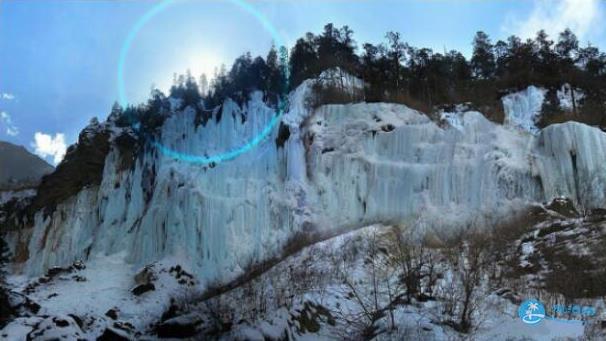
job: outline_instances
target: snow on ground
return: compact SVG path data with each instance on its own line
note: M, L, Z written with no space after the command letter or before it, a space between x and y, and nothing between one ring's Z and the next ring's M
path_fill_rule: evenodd
M174 259L167 259L153 264L149 268L153 274L151 279L154 289L138 295L134 294L132 290L140 285L136 280L135 275L141 272L125 261L126 252L108 256L98 255L94 256L85 264L83 269L61 272L55 276L50 276L50 280L33 280L23 276L10 276L9 281L16 292L23 294L40 306L40 310L32 317L18 318L0 331L0 336L4 334L23 336L31 331L44 329L43 325L50 320L47 316L67 321L73 330L68 331L67 327L51 327L61 332L93 339L101 335L106 328L116 322L106 314L111 310L116 312L117 322L139 332L148 330L151 323L157 322L170 303L171 298L176 299L186 296L191 296L198 288L195 280L186 276L178 275L175 266L183 264ZM73 326L71 321L77 318L84 322L84 327ZM45 334L45 338L53 339L49 335ZM179 269L181 273L187 270Z
M473 319L475 327L470 333L459 333L449 326L450 319L459 316L449 317L445 312L450 304L447 298L452 288L452 269L438 258L435 271L445 274L436 284L433 299L421 301L414 299L409 304L404 301L405 296L398 299L392 310L386 309L372 325L366 319L366 313L373 310L378 302L379 307L387 307L398 291L399 268L385 268L384 257L386 238L391 227L380 225L372 225L313 245L288 258L255 280L208 302L215 310L232 311L220 323L232 325L229 330L223 331L218 338L222 340L263 340L269 337L303 340L357 339L371 325L377 340L499 340L503 339L526 340L549 340L559 337L583 337L584 325L579 322L566 322L546 320L535 326L526 325L517 316L518 305L494 292L483 282L474 297L476 309ZM381 251L372 257L369 252L376 247ZM377 287L372 283L377 278Z
M536 122L541 111L545 96L547 90L533 86L529 86L527 89L517 92L509 94L503 97L502 101L505 113L505 125L523 130L535 134L537 134L539 130L536 126Z
M364 88L364 81L348 73L342 69L338 67L330 69L324 71L319 75L318 80L325 86L336 86L348 92L353 93L356 91L363 90Z
M480 331L475 335L475 340L481 341L504 340L534 340L538 341L559 339L563 340L569 338L575 340L583 337L584 329L584 324L579 321L544 320L537 324L531 325L523 323L518 316L512 317L500 315L491 326ZM486 313L498 314L499 312L492 311Z

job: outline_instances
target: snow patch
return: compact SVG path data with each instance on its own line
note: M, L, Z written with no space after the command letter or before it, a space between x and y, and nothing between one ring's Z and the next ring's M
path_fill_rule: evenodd
M567 84L563 84L561 88L557 90L557 97L559 101L559 105L562 110L569 111L573 111L576 106L578 111L578 108L585 96L584 92L580 89L574 89L574 104L573 101L573 89L570 84L566 83Z
M0 205L4 204L9 201L13 199L21 199L34 196L36 194L36 190L34 189L27 189L23 190L20 190L0 191Z

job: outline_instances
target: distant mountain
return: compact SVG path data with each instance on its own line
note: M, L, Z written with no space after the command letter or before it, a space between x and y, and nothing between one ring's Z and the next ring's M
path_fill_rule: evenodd
M42 159L26 150L23 146L18 146L4 141L0 141L0 190L4 190L19 189L32 186L38 184L42 176L53 171L55 169Z

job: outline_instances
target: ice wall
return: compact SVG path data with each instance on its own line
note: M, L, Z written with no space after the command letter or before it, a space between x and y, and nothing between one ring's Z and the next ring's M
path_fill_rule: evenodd
M26 269L31 274L39 273L50 266L66 264L76 259L85 259L94 254L109 254L127 250L129 260L135 264L142 265L167 255L173 255L183 258L197 268L201 277L208 279L217 279L239 272L251 262L263 259L270 253L275 252L292 231L293 214L284 194L284 173L282 169L290 151L275 148L274 136L253 152L244 154L234 161L206 166L175 160L162 154L156 149L148 149L132 171L118 172L119 152L114 148L107 157L102 182L99 188L82 191L78 196L58 208L51 219L44 219L42 212L37 216ZM160 143L170 149L193 155L208 155L227 150L243 144L261 130L275 113L256 96L243 111L233 102L225 103L219 124L213 118L206 126L194 124L195 111L186 110L171 117L163 124Z
M502 98L502 101L505 113L505 120L504 124L513 127L528 131L534 134L538 133L539 130L536 126L536 122L541 111L545 96L546 90L542 88L538 88L534 86L529 86L527 89L507 95Z
M606 135L599 129L575 122L569 122L562 124L556 124L545 128L535 142L536 155L535 162L539 177L545 190L545 198L551 198L562 196L573 199L581 209L606 208Z
M441 229L455 228L483 218L483 213L489 212L495 220L524 202L540 200L542 195L539 185L531 174L529 152L531 141L527 135L506 129L490 122L477 112L467 112L462 115L460 123L456 128L441 129L426 116L403 106L390 104L329 105L320 109L310 122L314 143L310 152L310 163L316 188L320 189L318 201L323 210L324 220L345 225L354 225L358 222L370 223L379 221L396 222L413 218L422 222L426 228Z
M416 227L441 232L474 223L490 223L531 202L547 200L555 196L569 196L585 207L604 207L606 156L606 135L597 129L574 123L551 126L536 136L492 123L476 112L462 113L459 128L441 128L426 116L402 105L379 103L323 106L311 114L304 104L309 90L307 82L292 94L290 108L281 121L290 130L290 137L281 148L276 143L277 131L256 149L233 160L212 166L202 166L172 159L155 149L147 149L132 170L119 171L119 151L114 148L107 157L102 182L98 188L87 188L58 207L51 218L38 213L29 243L29 256L23 267L27 274L39 274L50 266L63 265L94 255L127 251L129 261L136 265L143 265L170 255L188 262L202 279L211 282L226 281L241 273L250 264L278 255L295 232L344 230L375 223L414 223ZM163 125L160 142L169 148L194 155L209 154L239 145L259 131L275 113L264 105L258 93L243 109L232 102L224 104L221 122L210 120L206 126L195 126L195 112L189 109L171 116Z

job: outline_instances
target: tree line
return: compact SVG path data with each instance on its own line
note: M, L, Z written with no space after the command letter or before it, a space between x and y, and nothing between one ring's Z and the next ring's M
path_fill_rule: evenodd
M209 111L221 105L227 97L241 104L247 100L251 91L263 91L267 103L274 104L280 95L295 88L305 80L318 77L322 71L337 67L351 75L362 79L365 85L362 96L356 100L371 102L380 101L402 103L428 113L437 108L462 103L469 103L492 119L499 121L503 117L500 99L505 93L522 89L531 84L549 89L543 113L554 117L563 115L556 101L555 90L567 83L572 89L580 88L584 91L583 108L574 108L574 119L592 124L602 124L606 91L606 54L590 44L582 46L573 32L566 28L554 41L542 30L537 33L535 38L523 40L515 35L493 42L486 33L478 31L472 41L472 55L469 59L457 50L437 52L429 48L419 48L406 43L399 32L387 32L384 42L378 44L364 43L360 47L353 37L354 31L348 26L338 28L328 23L321 34L308 33L301 37L289 51L272 47L265 58L246 53L236 59L229 70L224 66L217 70L210 84L204 75L198 80L190 74L176 76L169 93L170 97L182 99L182 106L191 106L199 112ZM131 117L142 117L151 112L166 111L170 106L165 95L155 89L147 104L125 109ZM203 124L208 120L207 113L200 119ZM291 74L286 85L285 69ZM280 59L280 54L288 56ZM114 108L122 113L123 109Z
M363 100L368 102L385 101L403 103L428 112L439 106L470 102L490 116L501 109L500 99L503 94L533 85L549 88L548 96L553 105L555 90L567 82L572 89L581 88L584 93L584 105L576 119L598 124L604 111L606 71L606 54L590 44L582 46L573 32L566 28L554 41L541 29L534 38L524 40L514 35L494 43L486 33L478 31L472 41L473 50L470 60L457 50L437 52L429 48L419 48L406 43L400 33L388 32L385 36L386 41L379 44L363 43L360 50L353 38L353 31L347 26L337 29L331 24L327 24L320 35L308 33L297 41L290 54L291 87L295 87L305 79L317 77L323 70L337 66L366 82ZM549 114L560 114L556 105L545 108Z

